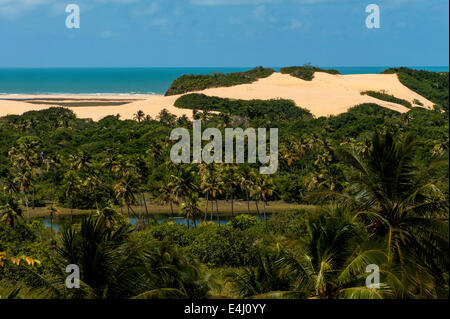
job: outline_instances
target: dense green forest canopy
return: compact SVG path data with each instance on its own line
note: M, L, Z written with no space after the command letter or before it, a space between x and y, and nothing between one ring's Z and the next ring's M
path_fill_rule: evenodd
M279 128L279 169L275 175L263 176L258 174L259 164L192 164L174 165L170 160L170 131L178 126L192 130L192 121L186 117L178 117L164 110L154 119L138 111L134 120L122 120L115 114L98 121L78 118L67 108L55 108L0 117L0 298L221 298L448 298L449 243L448 236L449 174L448 170L449 120L443 97L448 95L448 83L441 82L446 75L399 69L399 74L413 83L422 81L415 89L441 107L431 110L415 107L403 114L372 104L358 105L337 116L315 118L307 111L286 100L252 101L225 99L197 94L185 95L175 102L179 107L195 109L194 118L202 120L202 127L275 127ZM52 222L61 209L84 209L87 215L80 220L66 220L59 232L44 226L41 220L32 218L35 210L44 208ZM172 207L171 216L185 217L187 225L153 222L150 202ZM69 291L64 285L67 264L77 264L81 268L83 288ZM379 289L367 287L365 282L367 263L380 265L383 286ZM265 211L275 201L303 204L307 208L275 212L269 219ZM212 223L222 218L218 201L236 204L229 224ZM250 202L258 208L257 213L250 213ZM138 224L130 225L128 217L137 218Z

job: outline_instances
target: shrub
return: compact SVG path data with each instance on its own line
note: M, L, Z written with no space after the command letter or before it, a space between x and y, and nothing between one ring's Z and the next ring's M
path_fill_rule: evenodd
M245 215L239 215L231 219L228 224L233 228L236 229L245 230L257 224L258 222L257 218L254 216L247 215L243 214Z
M215 73L208 75L184 75L174 80L168 90L165 94L166 96L186 93L189 92L202 90L215 87L226 87L254 82L260 78L264 78L269 76L276 71L269 68L258 67L251 70L243 72L236 72L227 74Z
M446 111L448 112L449 108L449 72L432 72L401 67L402 68L391 68L381 72L384 74L388 74L397 73L400 82L407 87L426 98L440 106Z
M280 69L280 73L285 74L290 74L290 75L307 81L311 81L314 77L314 73L317 72L323 72L336 75L336 74L340 74L339 71L332 69L327 70L316 67L309 65L306 65L302 66L295 66L282 68Z
M226 226L208 225L197 227L196 231L198 232L193 242L188 248L189 253L196 257L202 262L207 264L210 266L237 266L248 265L251 260L251 254L253 247L253 240L243 231Z
M193 242L194 238L194 234L192 231L188 230L186 226L178 224L171 222L168 223L163 223L152 226L148 232L152 237L160 241L167 241L171 243L175 243L181 247L184 247L189 245Z
M241 116L253 119L254 118L262 118L272 120L286 121L293 118L307 118L311 119L313 117L309 111L296 106L294 102L290 100L281 99L263 100L239 100L207 96L203 94L194 94L196 93L182 96L176 101L174 105L180 108L197 109L209 111L216 111L233 115Z
M362 94L360 95L367 95L378 99L381 100L398 104L402 105L408 108L412 108L412 104L409 101L398 98L392 95L390 95L384 92L370 91L364 91L360 93Z

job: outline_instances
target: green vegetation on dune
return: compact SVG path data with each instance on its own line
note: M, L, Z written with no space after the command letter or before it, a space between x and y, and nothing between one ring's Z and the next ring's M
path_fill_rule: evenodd
M402 84L419 94L425 97L447 112L449 111L449 72L432 72L420 70L415 70L403 67L401 68L392 68L381 72L385 74L397 73L399 79Z
M340 74L339 71L331 69L325 70L327 69L323 69L309 65L305 65L303 66L299 66L285 67L280 69L280 73L285 74L290 74L290 75L301 79L307 81L309 81L313 80L315 71L316 72L323 72L336 75L336 74Z
M221 73L215 73L208 75L184 75L174 80L165 94L167 96L181 94L189 92L203 90L208 88L221 87L227 87L242 84L252 83L261 78L264 78L269 76L276 71L269 68L257 67L251 70L243 72L237 72L225 74Z
M412 108L412 104L409 101L397 98L394 96L382 91L381 92L373 91L364 91L360 93L362 94L360 95L367 95L378 99L381 100L398 104L402 105L408 108Z
M198 94L194 93L181 96L174 104L176 107L183 108L206 111L215 111L231 115L235 115L250 118L272 119L276 121L285 121L294 118L312 118L311 114L308 110L297 107L293 101L281 99L263 100L242 100L214 97L207 96L203 94Z

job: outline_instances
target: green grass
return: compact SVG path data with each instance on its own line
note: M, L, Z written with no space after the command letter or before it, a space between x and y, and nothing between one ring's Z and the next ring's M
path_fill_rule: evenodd
M280 201L274 201L267 204L266 208L266 212L271 214L283 211L306 209L311 210L316 207L312 205L308 205L292 203L287 203ZM159 205L148 201L147 206L150 214L155 215L170 215L171 213L170 205ZM231 201L219 200L218 203L219 209L219 213L224 216L231 215L232 211L231 205ZM30 207L30 217L42 217L49 216L48 208L50 204L45 207L36 207L34 210ZM247 201L234 201L234 214L242 214L247 213ZM65 216L70 215L70 208L56 207L59 212L59 216ZM90 213L94 210L89 210L73 209L73 215L85 215ZM135 205L131 207L136 213L145 212L145 207L142 205ZM251 200L250 205L250 214L257 214L257 210L255 202ZM174 204L173 206L175 214L179 214L180 209L178 204ZM203 212L205 209L205 201L202 201L200 207ZM26 208L22 206L24 219L27 215ZM263 207L262 203L258 203L261 215L263 211ZM126 207L123 207L123 211L126 212ZM120 212L120 207L115 209ZM211 204L209 204L209 212L211 208ZM214 212L216 207L214 203Z
M368 90L370 91L365 91L361 92L361 95L367 95L383 101L390 102L402 105L410 109L412 108L412 104L409 101L401 99L382 91L378 92L376 91L372 91Z

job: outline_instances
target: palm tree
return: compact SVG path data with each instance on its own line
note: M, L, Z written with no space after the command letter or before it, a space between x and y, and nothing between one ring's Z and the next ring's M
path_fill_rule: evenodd
M104 159L102 162L101 167L106 169L109 173L111 175L113 171L113 170L119 163L120 156L118 153L117 149L113 148L110 148L106 149L106 154Z
M136 252L132 250L125 249L127 239L131 231L128 225L124 224L116 228L106 228L106 220L101 217L95 218L91 216L83 219L79 229L72 226L66 227L61 231L60 245L58 249L58 256L51 280L39 276L42 285L47 287L47 291L51 296L60 298L64 296L75 298L123 298L123 294L130 293L130 284L139 285L138 275L136 273L136 268L131 264ZM63 288L66 275L63 270L67 264L75 264L79 266L81 276L80 281L81 289L69 290ZM123 258L129 258L128 264Z
M78 153L70 155L70 164L71 162L70 168L85 172L91 171L90 170L92 166L91 157L87 152L83 151L79 151Z
M156 243L152 241L137 245L130 242L131 227L126 223L114 224L108 228L106 214L97 217L91 216L83 219L79 227L70 226L63 228L60 234L58 252L58 257L49 268L49 277L30 270L36 286L44 288L45 297L56 298L76 298L120 299L133 298L137 299L154 298L205 298L209 290L207 281L202 276L195 261L190 259L168 243ZM67 275L64 270L68 264L78 265L80 269L80 289L66 289L65 282Z
M32 171L29 169L24 169L20 171L16 174L15 182L19 185L19 189L22 193L23 191L27 213L27 218L30 219L29 203L28 196L30 190L33 186L33 181L34 177Z
M74 170L70 170L65 174L63 183L65 197L66 196L70 201L70 221L72 225L73 219L73 212L74 200L75 198L78 194L80 190L80 186L81 182Z
M198 196L196 193L194 193L187 197L186 196L185 202L182 204L181 208L181 212L186 220L187 220L187 225L189 229L189 221L191 220L195 227L196 223L196 219L200 216L202 212L199 207L199 203Z
M140 123L145 117L145 113L141 110L138 110L136 114L134 114L134 119L138 122Z
M54 215L58 215L59 213L59 212L54 206L50 206L48 209L50 215L51 227L51 231L53 231L53 221Z
M136 191L135 182L135 178L132 174L128 174L119 180L114 187L114 190L116 194L116 198L122 203L125 202L127 209L127 216L129 217L131 211L134 216L136 216L135 212L131 206L136 203L136 199L135 195Z
M181 165L177 171L170 177L173 182L174 186L174 192L180 200L189 197L193 193L197 192L199 188L195 179L196 174L194 170L193 166L187 165Z
M240 170L240 184L241 188L245 191L247 200L248 208L248 214L250 214L250 192L255 180L256 176L253 170L247 165L243 165Z
M249 298L255 296L262 295L276 291L289 291L291 287L290 279L285 275L283 265L277 261L280 259L279 253L262 253L256 256L256 266L246 267L242 269L229 271L225 276L227 280L231 285L240 298Z
M208 165L201 166L201 179L202 177L201 187L206 194L207 199L205 211L205 220L206 218L206 214L209 200L211 203L211 221L214 209L214 201L216 204L216 210L217 218L219 223L220 218L219 216L217 195L222 193L223 187L222 175L222 171L221 167L216 164L212 164ZM211 198L208 197L211 196Z
M142 155L139 155L134 161L135 165L135 169L137 177L140 181L140 186L139 188L145 208L146 213L146 217L149 214L145 196L145 186L147 181L151 174L151 170L148 167L147 162Z
M11 199L5 205L1 206L0 207L0 221L5 222L9 224L11 228L14 228L20 218L22 218L22 211L17 203Z
M161 186L159 189L159 196L157 197L157 201L162 204L166 204L165 205L169 204L171 209L171 213L172 219L174 216L174 212L173 205L174 203L178 203L178 198L176 192L176 187L175 185L172 181L166 180L164 181L163 181Z
M370 247L364 247L363 235L357 232L356 226L341 216L327 216L323 213L316 217L310 217L307 221L307 234L303 245L294 245L293 250L285 250L279 262L285 267L285 274L293 279L295 283L293 289L285 294L293 296L330 299L337 298L348 298L377 299L392 296L392 288L385 283L378 289L366 286L365 281L367 277L366 267L371 264L375 264L381 266L386 264L388 260L387 255L381 250ZM394 275L387 273L385 280L390 283L397 283ZM285 295L284 293L276 292L272 297Z
M388 254L390 259L394 258L404 265L412 263L405 258L413 258L416 265L420 264L431 272L435 278L443 278L443 274L447 272L449 267L448 234L448 224L444 213L448 210L448 203L442 193L434 182L431 172L437 167L447 164L446 160L435 160L425 170L420 170L415 164L414 160L418 144L417 140L412 136L394 139L393 135L389 133L383 134L376 133L371 142L371 151L366 161L347 149L342 149L339 154L344 161L353 167L356 173L351 180L352 187L345 196L346 200L359 209L360 215L367 223L368 229L375 234L383 236L387 235Z
M257 181L255 185L254 184L253 192L260 195L261 198L263 203L263 214L265 223L267 226L266 209L267 203L267 199L268 195L269 197L273 195L274 191L274 185L273 180L269 177L265 175L264 175L257 179Z
M223 186L227 193L231 198L231 208L232 216L234 216L234 195L235 189L239 184L239 178L236 172L236 167L232 165L226 164L223 168L224 173L222 178L223 182Z
M51 154L47 155L44 161L47 173L51 173L52 185L52 192L53 202L55 202L55 176L57 172L61 167L62 166L62 162L61 157L57 154Z

